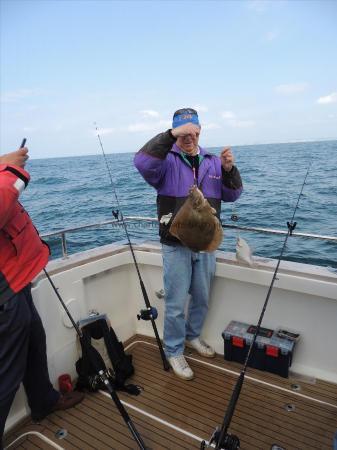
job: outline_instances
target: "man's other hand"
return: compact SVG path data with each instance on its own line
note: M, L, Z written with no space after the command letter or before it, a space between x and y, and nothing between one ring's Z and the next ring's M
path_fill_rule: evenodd
M221 161L222 166L226 172L232 171L231 170L234 164L234 157L231 151L231 148L229 147L225 147L222 151L220 155Z
M29 157L28 154L28 148L24 147L13 152L0 156L0 164L16 165L22 168L24 168L25 164Z

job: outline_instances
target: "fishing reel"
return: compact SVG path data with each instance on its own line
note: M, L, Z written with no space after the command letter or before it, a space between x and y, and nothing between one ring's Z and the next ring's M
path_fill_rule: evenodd
M297 222L289 222L288 220L287 225L289 232L290 236L292 236L292 233L295 228L297 224Z
M112 210L112 214L115 219L118 220L119 220L119 210Z
M137 314L137 319L140 320L147 320L145 321L152 320L150 319L156 320L158 316L158 312L156 308L152 307L149 308L140 310L140 314Z
M96 374L88 375L87 380L87 384L86 388L90 391L92 392L96 392L99 390L106 390L106 386L104 382L105 379L108 379L110 383L114 383L114 374L110 368L109 368L101 372L100 374Z
M226 433L220 444L219 441L221 433L221 428L217 427L214 432L209 442L207 443L204 441L201 442L200 450L213 449L214 449L214 445L211 445L214 443L216 448L220 450L240 450L240 441L238 437L237 436Z

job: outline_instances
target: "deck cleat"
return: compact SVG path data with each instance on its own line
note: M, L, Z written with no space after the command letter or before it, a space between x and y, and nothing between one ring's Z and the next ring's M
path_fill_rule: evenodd
M296 409L294 404L286 404L284 407L284 409L288 412L292 412L296 410L294 409Z
M68 431L65 429L60 429L55 433L55 437L58 439L63 439L67 437L68 435Z

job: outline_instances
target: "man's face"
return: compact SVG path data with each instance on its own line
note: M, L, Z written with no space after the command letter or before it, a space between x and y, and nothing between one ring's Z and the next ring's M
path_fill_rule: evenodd
M198 148L199 137L200 133L200 128L199 131L195 134L197 135L188 134L184 136L179 136L177 139L176 143L180 149L189 154L192 154L196 152Z

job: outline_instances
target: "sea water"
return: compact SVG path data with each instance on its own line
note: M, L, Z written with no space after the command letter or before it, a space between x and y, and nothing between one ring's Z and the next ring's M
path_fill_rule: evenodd
M287 222L291 219L309 164L310 168L295 217L297 232L337 236L337 140L316 142L238 146L232 149L243 180L244 190L239 200L234 203L222 203L222 220L223 224L279 229L287 232ZM98 155L30 160L26 167L31 175L31 182L20 199L28 211L41 234L74 227L113 219L112 210L119 210L103 156ZM141 216L156 217L156 191L146 183L134 167L132 153L115 153L107 155L120 206L124 216ZM282 259L337 268L337 243L305 238L290 237ZM68 252L72 253L126 239L123 226L110 226L67 233ZM240 235L247 240L255 255L278 259L285 236L240 231ZM127 224L131 240L158 240L158 227L156 223L145 223L133 222ZM235 252L237 231L226 229L221 250ZM47 240L51 247L53 258L61 256L60 238L51 238ZM210 148L211 153L219 154L222 148ZM238 216L238 222L230 221L233 214Z

